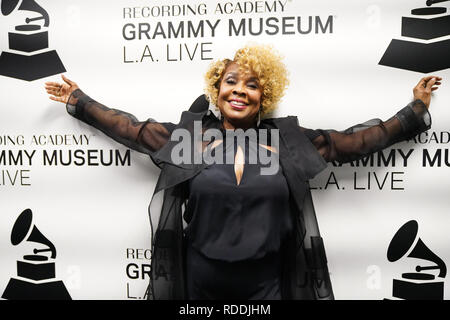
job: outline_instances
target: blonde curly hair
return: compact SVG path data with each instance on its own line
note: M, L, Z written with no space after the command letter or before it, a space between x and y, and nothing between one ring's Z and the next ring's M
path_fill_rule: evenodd
M230 63L236 62L242 71L255 73L262 88L261 109L261 115L263 116L274 111L278 103L284 94L285 89L289 83L288 76L288 72L282 60L281 55L276 52L272 46L264 45L248 45L238 50L235 55L233 60L227 59L217 61L212 63L205 75L205 79L206 85L205 90L205 94L209 102L217 106L218 95L222 78L226 69Z

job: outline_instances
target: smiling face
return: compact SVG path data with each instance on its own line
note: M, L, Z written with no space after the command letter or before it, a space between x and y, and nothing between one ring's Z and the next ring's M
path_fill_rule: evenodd
M255 125L258 112L261 106L262 90L257 77L253 72L240 70L238 63L231 62L224 72L220 84L218 96L217 105L224 119L224 125L225 129L234 129L239 128L246 129Z

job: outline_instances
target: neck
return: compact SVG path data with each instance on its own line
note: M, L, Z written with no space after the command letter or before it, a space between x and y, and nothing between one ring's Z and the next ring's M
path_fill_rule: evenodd
M241 129L246 130L250 128L256 128L257 124L256 125L256 121L244 122L241 121L237 122L233 122L233 121L228 119L224 119L223 121L223 125L224 129L229 130Z

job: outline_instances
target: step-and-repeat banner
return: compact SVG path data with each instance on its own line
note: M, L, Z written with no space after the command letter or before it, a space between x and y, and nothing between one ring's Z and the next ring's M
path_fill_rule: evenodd
M433 124L431 130L361 160L342 165L333 163L310 183L326 251L336 299L409 299L420 298L449 299L450 291L446 266L450 263L450 107L449 73L450 61L450 2L417 0L388 1L370 0L333 1L329 0L229 1L98 0L94 1L1 0L0 39L0 294L3 299L39 298L86 299L144 299L150 273L150 229L147 208L159 171L146 155L130 150L67 114L63 104L49 100L44 88L46 81L60 81L62 72L94 99L110 107L124 110L143 120L151 117L162 122L178 122L180 114L203 92L203 76L212 60L232 57L237 49L249 43L271 44L283 55L290 74L290 84L276 116L296 115L303 127L341 130L373 118L388 119L412 100L412 89L424 75L436 75L444 78L441 88L432 95L431 110Z

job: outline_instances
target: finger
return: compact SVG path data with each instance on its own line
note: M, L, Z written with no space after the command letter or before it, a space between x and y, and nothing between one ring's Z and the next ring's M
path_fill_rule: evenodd
M430 89L432 90L430 91L434 91L440 88L438 87L434 87Z
M57 82L46 82L45 85L59 87L61 86L61 84Z
M71 86L75 84L74 82L67 78L62 74L61 73L62 78L67 84L71 85Z
M433 78L432 76L429 76L421 78L418 84L416 85L418 86L423 85L421 86L425 86L425 83L429 81L432 77Z
M61 87L50 86L46 86L45 89L48 90L60 90Z
M64 86L68 86L64 83L65 84L55 83L48 83L44 86L47 88L62 88Z
M427 82L432 79L435 78L436 79L439 77L432 75L428 76L427 76L423 78L421 78Z
M433 78L426 83L426 87L427 89L431 89L436 82L436 78Z
M44 88L46 89L46 91L56 92L60 92L61 90L61 88L49 87Z
M440 86L435 84L434 87L433 85L431 89L436 89L440 88Z
M54 101L61 102L66 102L61 98L59 97L49 96L50 99Z
M48 95L49 94L52 94L56 96L60 93L59 92L58 90L52 90L54 89L50 90L47 90Z
M425 83L425 81L423 77L419 82L418 84L417 82L416 88L423 87L424 87Z
M434 78L438 80L442 80L442 78L434 76L426 76L428 77L423 77L419 82L417 85L417 87L424 86L422 87L426 87L426 85L430 80Z

